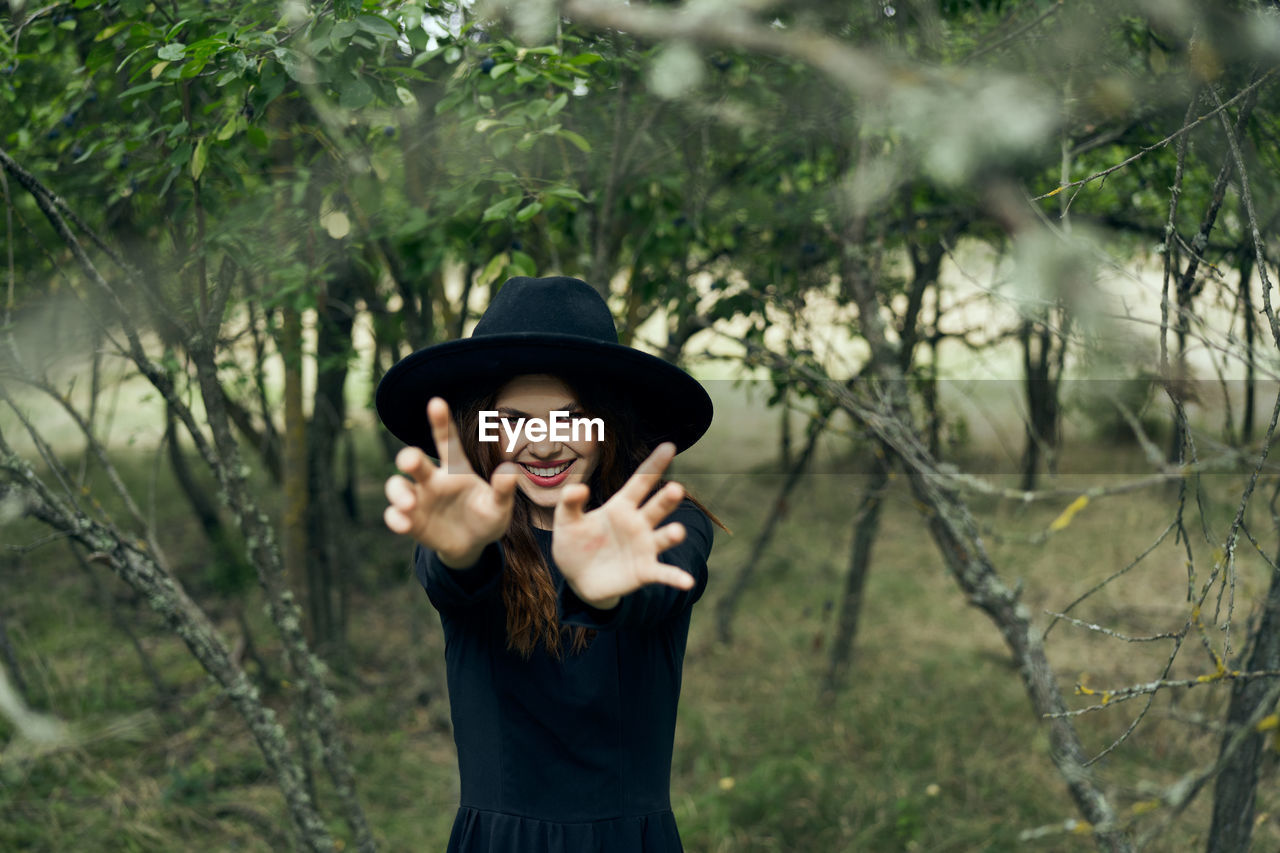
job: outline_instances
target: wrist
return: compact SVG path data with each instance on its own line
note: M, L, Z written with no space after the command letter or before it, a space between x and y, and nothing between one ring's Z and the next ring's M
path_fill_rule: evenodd
M607 611L612 610L620 604L621 597L616 595L602 599L589 599L579 595L580 600L590 608L601 611Z
M469 550L460 552L441 549L436 550L437 558L448 568L452 570L466 570L475 566L488 543L484 543Z

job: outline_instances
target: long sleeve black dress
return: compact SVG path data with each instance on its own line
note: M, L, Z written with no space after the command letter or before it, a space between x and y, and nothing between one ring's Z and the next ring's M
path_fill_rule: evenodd
M460 802L448 848L449 853L672 853L683 850L670 806L669 785L675 722L691 608L704 592L713 534L708 516L686 499L665 522L680 521L688 531L684 541L658 558L691 573L697 582L690 591L653 583L624 597L613 611L597 611L578 600L551 558L552 531L534 530L557 587L561 622L599 631L585 650L556 659L539 646L528 661L506 647L505 608L501 596L502 548L496 543L487 548L473 569L450 571L430 550L415 550L416 573L441 618L445 634L448 685L461 782Z

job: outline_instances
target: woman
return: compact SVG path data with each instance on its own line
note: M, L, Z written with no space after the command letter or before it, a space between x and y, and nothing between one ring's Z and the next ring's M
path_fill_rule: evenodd
M408 445L395 460L403 475L387 480L387 527L415 539L414 566L445 630L448 683L461 780L461 800L448 851L504 853L666 853L682 850L668 796L676 710L691 608L705 588L712 535L710 515L677 484L660 481L673 455L695 443L711 423L712 407L704 389L681 369L618 343L613 320L601 296L580 280L513 278L502 287L469 338L429 347L395 364L377 388L377 409L386 426ZM534 419L550 422L555 411L586 424L599 418L604 435L567 438L513 429ZM480 441L482 419L491 424L494 412L504 425L499 441Z

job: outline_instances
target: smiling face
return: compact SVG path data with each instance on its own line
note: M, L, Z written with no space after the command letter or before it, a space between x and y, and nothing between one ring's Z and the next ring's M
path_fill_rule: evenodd
M544 529L552 529L555 508L565 487L570 484L587 481L599 462L601 446L599 441L529 441L522 431L512 450L508 450L505 436L500 444L502 461L515 461L522 471L517 486L533 504L533 524ZM509 427L514 430L518 418L549 420L553 411L568 411L573 415L585 415L573 391L557 377L539 374L520 376L507 383L498 393L494 406Z

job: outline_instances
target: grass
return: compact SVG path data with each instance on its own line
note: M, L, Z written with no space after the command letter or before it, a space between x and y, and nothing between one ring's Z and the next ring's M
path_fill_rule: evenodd
M994 626L964 600L945 571L902 482L892 485L875 551L848 689L829 707L818 702L851 535L851 511L864 481L835 440L825 447L818 473L804 480L737 616L734 644L717 642L712 610L745 560L781 476L742 460L760 460L773 419L754 404L727 399L720 414L752 442L744 448L719 440L680 460L679 476L736 531L717 539L709 591L694 611L671 781L673 806L690 853L789 851L1076 851L1093 849L1088 835L1057 834L1024 844L1018 833L1077 816L1049 757L1048 742ZM73 723L82 735L75 747L37 756L20 754L4 722L0 731L0 849L62 851L272 850L284 842L281 797L241 721L176 638L124 585L103 573L97 593L60 543L9 560L0 605L35 707ZM357 550L368 559L356 569L350 609L351 672L335 680L365 809L386 850L443 850L457 798L456 758L449 730L439 622L409 571L407 548L379 525L382 462L367 463ZM1157 488L1093 502L1043 544L1031 544L1067 504L1012 506L986 499L973 501L993 559L1011 584L1020 580L1036 625L1143 552L1172 518L1176 494ZM1197 718L1220 719L1227 693L1222 684L1161 694L1134 736L1098 764L1105 784L1123 815L1142 805L1152 789L1214 759L1219 737ZM211 582L206 547L163 469L157 477L152 451L121 450L122 468L150 508L178 573L230 639L240 634L235 608L243 607L264 655L276 659L257 590L230 597ZM1175 630L1187 616L1184 548L1170 537L1136 568L1074 611L1081 618L1135 634ZM1049 636L1048 651L1074 708L1088 701L1071 695L1078 679L1099 689L1155 679L1168 653L1169 643L1128 644L1061 622ZM1142 707L1136 700L1079 719L1085 749L1096 754L1119 736ZM1180 851L1202 846L1208 825L1208 792L1167 828L1150 850ZM1265 589L1264 563L1242 546L1235 609L1237 649L1251 608ZM1205 478L1209 527L1220 538L1233 513L1240 477ZM1256 849L1280 848L1273 757L1264 768ZM172 692L158 697L108 608L124 612ZM1079 445L1097 471L1133 469L1132 450ZM1182 651L1173 678L1212 672L1210 657L1193 642ZM1202 581L1212 558L1193 503L1186 512ZM6 543L31 542L45 532L27 521L2 528ZM288 690L267 699L288 720ZM1255 532L1270 530L1270 519L1250 514ZM1058 485L1100 480L1063 474ZM332 793L320 784L321 802L333 806ZM371 437L364 458L376 458Z

